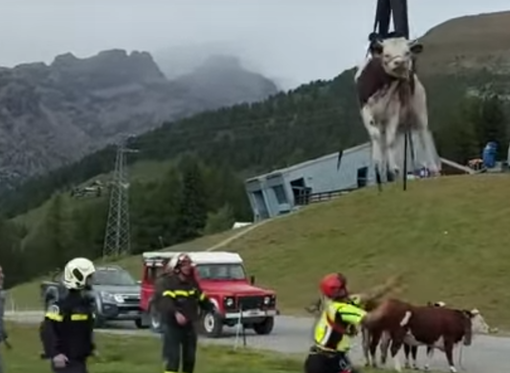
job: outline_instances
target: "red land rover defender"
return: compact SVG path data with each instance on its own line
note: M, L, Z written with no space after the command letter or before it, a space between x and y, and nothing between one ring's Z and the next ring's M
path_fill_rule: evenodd
M222 334L223 326L234 326L241 323L247 328L252 328L257 334L266 335L271 333L274 325L274 318L278 313L276 306L276 295L274 291L264 289L254 286L254 276L248 281L240 254L230 252L187 252L195 265L195 272L200 286L214 304L217 312L203 314L200 321L200 332L210 337L218 337ZM144 322L149 323L154 332L160 332L160 318L152 304L154 289L154 281L171 258L180 253L174 252L145 252L143 256L144 266L141 291L141 307L144 312Z

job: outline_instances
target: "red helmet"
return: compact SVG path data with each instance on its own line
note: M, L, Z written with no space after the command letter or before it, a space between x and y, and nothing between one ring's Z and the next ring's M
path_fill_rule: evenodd
M320 283L320 290L323 295L329 298L333 299L347 296L347 287L346 289L347 282L345 276L339 273L332 273L323 277Z

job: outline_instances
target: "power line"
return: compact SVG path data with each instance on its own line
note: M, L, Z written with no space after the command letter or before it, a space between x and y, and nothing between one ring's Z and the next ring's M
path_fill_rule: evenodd
M131 248L130 233L129 198L129 187L128 168L126 164L126 157L128 153L139 152L136 150L127 148L126 145L128 138L124 138L118 143L115 161L115 167L111 186L109 207L105 235L103 250L103 256L117 256L123 254L129 253Z

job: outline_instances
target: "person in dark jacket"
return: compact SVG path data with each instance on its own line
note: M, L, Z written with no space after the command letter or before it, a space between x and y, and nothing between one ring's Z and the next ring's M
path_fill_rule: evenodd
M44 357L51 360L51 367L54 373L87 373L87 358L94 354L95 347L93 338L94 318L94 304L87 292L90 288L90 280L95 271L95 267L91 261L85 258L75 258L66 264L63 277L63 285L67 291L65 295L55 300L49 305L40 329L40 335L44 350Z
M0 346L3 343L8 346L7 341L7 333L5 329L4 322L5 299L5 295L3 291L3 288L4 276L2 267L0 265ZM2 358L0 355L0 373L3 373L3 367Z
M179 373L182 347L182 373L193 373L196 359L197 335L194 324L198 320L201 309L207 311L214 311L214 306L201 290L194 276L193 264L189 256L185 254L179 254L172 258L168 266L170 271L167 275L160 278L156 287L157 306L160 314L163 327L163 354L165 361L165 373Z

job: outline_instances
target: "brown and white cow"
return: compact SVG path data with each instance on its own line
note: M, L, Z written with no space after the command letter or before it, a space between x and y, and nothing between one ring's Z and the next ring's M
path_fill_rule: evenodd
M379 344L381 351L381 363L385 365L387 358L387 352L390 341L390 336L387 329L386 331L383 323L382 322L376 325L373 325L371 329L365 328L362 329L362 345L366 363L365 365L368 366L376 367L376 350ZM417 352L418 346L407 344L404 340L405 367L410 368L411 366L409 356L410 354L413 359L413 368L417 368ZM439 301L434 303L430 302L427 303L428 306L442 307L446 306L444 302ZM373 303L368 305L367 310L372 310L378 307L380 303ZM427 352L432 348L427 345Z
M453 362L453 347L461 342L465 345L471 345L472 334L486 334L491 331L478 310L471 311L451 309L444 307L416 306L394 299L390 299L382 302L377 308L378 314L381 315L376 322L369 326L370 332L381 332L385 338L381 342L382 362L386 361L386 352L389 347L396 371L401 372L401 365L398 353L403 344L432 346L445 352L451 372L457 372Z
M414 345L404 342L404 346L405 365L404 363L405 368L409 368L418 369L417 358L418 346ZM436 302L431 302L427 302L427 306L432 307L444 307L446 306L445 302L440 301ZM427 356L431 357L433 354L433 346L427 346L426 349ZM410 356L412 359L412 366L411 361Z
M379 172L385 172L388 166L390 171L395 175L399 170L399 151L402 147L404 136L407 131L416 134L424 155L423 159L418 159L422 166L427 168L434 174L440 170L440 164L435 155L435 145L428 127L428 120L426 92L416 74L414 65L416 55L422 52L423 47L418 41L410 41L405 38L398 37L375 41L371 46L371 55L358 70L355 76L355 80L358 97L361 107L361 114L362 120L371 140L372 148L372 159Z

